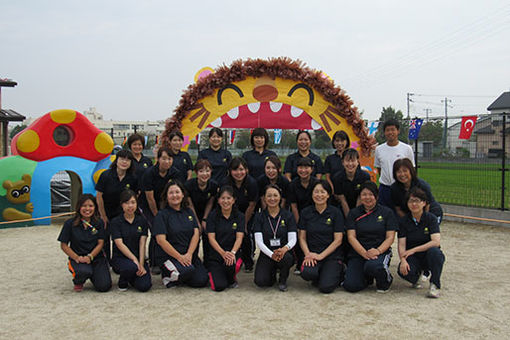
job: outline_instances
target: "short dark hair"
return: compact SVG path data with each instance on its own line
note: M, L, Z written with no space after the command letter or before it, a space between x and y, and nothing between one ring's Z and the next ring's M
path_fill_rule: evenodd
M352 148L347 148L342 154L342 159L358 159L359 161L359 155L358 151Z
M365 189L369 190L373 194L376 199L378 198L378 189L377 184L369 180L361 184L360 188L360 192Z
M157 156L158 160L162 155L164 151L169 157L173 158L173 153L169 147L163 146L165 147L161 147L158 149Z
M254 144L254 137L259 136L264 137L265 141L264 142L264 150L267 146L269 141L269 136L267 131L263 128L255 128L252 132L250 139L250 143L253 148L255 147Z
M389 119L385 121L383 127L383 132L385 131L387 127L392 126L396 126L394 127L398 130L400 130L400 123L395 119Z
M115 160L111 163L110 168L110 169L115 170L117 169L117 163L119 158L128 158L131 162L130 166L127 170L128 174L134 172L136 167L135 163L135 159L131 151L129 150L123 149L116 153L116 155Z
M429 203L429 200L426 193L422 189L417 186L413 187L406 193L405 199L406 205L411 197L414 197L418 198L427 203Z
M298 140L300 135L302 134L306 134L309 138L311 142L312 140L311 136L309 132L305 130L301 130L297 133L296 137L296 141Z
M179 180L174 180L172 179L168 181L163 190L160 199L160 206L162 210L168 206L167 196L169 188L174 185L178 186L182 192L184 197L182 201L181 202L181 209L184 208L188 207L188 198L189 196L187 191L185 187Z
M333 192L332 188L328 181L324 179L321 179L314 183L311 189L312 193L316 186L321 185L328 193L330 197L332 196Z
M138 205L137 196L136 194L133 190L127 189L120 193L120 204L126 203L128 201L133 197L134 197Z
M180 131L176 130L171 132L170 133L168 137L169 142L170 141L175 137L177 136L178 137L182 140L184 140L183 134Z
M140 141L144 149L145 147L145 137L141 135L136 133L129 136L127 141L128 147L130 150L132 144L137 141Z
M308 166L313 168L314 167L312 159L311 159L308 157L303 157L298 160L297 165L296 167L303 166Z
M417 178L416 170L415 169L411 161L407 158L403 158L401 159L397 159L393 164L393 172L392 172L394 180L398 181L396 175L399 169L403 167L407 168L409 171L411 175L411 181L414 182Z
M281 162L279 158L275 155L271 155L267 157L264 162L264 169L266 165L269 162L273 163L277 169L280 174L281 170Z
M349 148L350 146L350 139L348 135L345 131L341 130L336 132L335 133L331 140L331 144L333 148L335 148L334 141L338 139L344 141L346 141L346 148Z
M85 193L80 196L77 201L75 207L75 217L74 217L72 225L75 226L79 225L82 218L81 213L80 215L80 210L82 206L87 200L91 200L94 206L94 213L91 219L91 222L94 223L98 221L99 219L99 212L98 205L96 199L93 195L89 193Z
M215 133L219 136L223 138L223 132L220 128L214 127L209 131L208 137L211 138L211 136Z
M198 159L194 167L195 172L197 172L202 169L205 168L209 167L212 171L212 167L210 163L207 159Z

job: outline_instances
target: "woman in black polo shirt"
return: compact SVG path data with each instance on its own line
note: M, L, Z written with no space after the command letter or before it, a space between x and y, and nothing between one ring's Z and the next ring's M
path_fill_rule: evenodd
M222 130L218 128L214 127L209 132L209 148L201 150L198 155L198 159L207 159L212 166L212 178L219 184L221 184L227 176L228 166L232 158L230 151L222 148L223 134Z
M84 284L87 279L91 280L95 289L100 292L107 292L111 287L111 278L107 262L102 251L105 237L103 221L99 218L98 209L95 197L90 194L84 194L78 199L75 210L75 216L65 222L59 235L57 240L61 242L61 248L68 257L68 269L73 274L74 291L81 292Z
M287 199L288 192L290 183L286 177L281 174L281 161L276 155L272 155L267 157L264 163L264 174L257 178L259 193L264 191L265 187L271 184L276 185L280 188L282 197L281 198L281 206L282 208L286 207ZM262 209L266 208L264 200L260 201Z
M190 155L186 152L181 150L184 140L183 134L179 131L174 131L169 134L168 138L170 142L170 148L172 152L173 162L172 167L177 170L176 179L180 181L184 184L187 180L191 179L193 166L192 161Z
M111 262L113 268L119 274L118 289L121 291L126 291L129 284L139 291L144 292L148 291L152 285L148 265L145 260L145 247L148 234L148 225L146 219L138 214L137 199L135 192L131 190L126 190L120 194L120 202L123 213L113 219L110 224L111 233L113 241L113 254Z
M276 273L279 269L279 287L280 291L287 291L287 281L290 269L294 262L293 256L290 251L296 243L297 237L297 230L295 220L289 211L281 208L281 204L282 196L280 188L274 184L270 184L266 187L262 198L267 208L255 215L253 227L256 243L261 252L256 264L254 280L255 284L260 287L272 287L276 281Z
M152 160L149 158L143 155L143 151L145 146L145 141L144 137L140 135L135 133L135 134L130 135L127 141L128 148L132 152L136 169L135 173L140 187L144 173L152 164Z
M337 131L333 136L331 142L332 147L336 150L334 153L326 157L324 165L324 171L326 176L326 180L333 186L332 180L335 175L343 169L343 164L342 160L344 151L348 148L350 148L350 141L349 137L345 131Z
M431 273L428 297L437 298L440 296L440 278L445 258L440 248L440 231L436 216L424 210L428 202L428 196L424 191L417 187L412 187L407 196L407 205L410 212L399 220L398 245L398 249L400 260L401 261L398 268L398 274L403 278L413 284L413 288L420 288L419 279L423 270L430 270Z
M409 159L405 158L396 160L393 165L393 175L396 181L390 186L392 200L395 207L395 210L398 216L402 217L409 212L406 199L406 195L412 187L417 187L423 190L427 196L427 204L425 207L425 211L429 212L435 215L440 225L442 219L443 213L441 206L433 197L430 186L426 181L417 177L416 171L412 163Z
M161 272L163 283L167 288L174 287L182 283L192 287L203 287L207 285L208 278L206 269L198 257L197 248L200 236L198 222L193 212L188 206L187 194L183 185L178 181L171 180L166 185L163 191L164 203L165 207L159 211L154 220L153 228L157 243L161 247L157 249L156 258L156 262L161 265Z
M304 209L301 213L299 224L299 241L304 254L304 259L301 268L301 274L302 278L315 284L322 293L331 293L339 286L343 270L342 255L340 249L343 237L344 227L344 220L340 211L335 207L328 204L328 200L332 194L332 188L326 180L319 180L312 188L312 197L314 204Z
M246 161L240 157L234 157L229 165L229 175L223 184L227 184L232 186L234 190L234 196L236 200L236 205L240 211L245 215L245 237L243 238L242 253L242 257L245 267L245 272L252 272L254 263L253 256L254 248L252 230L252 220L257 200L258 202L258 188L257 183L248 173L248 169Z
M254 179L258 179L262 175L264 174L264 163L267 158L272 155L276 155L273 151L266 149L269 142L269 136L267 132L264 128L256 128L251 132L250 142L252 150L244 152L242 156L246 161L248 165L249 173Z
M397 221L391 209L377 203L378 193L377 185L372 182L366 182L361 185L360 197L361 205L349 211L346 223L347 235L351 248L348 255L347 268L343 285L344 289L350 292L356 292L365 289L375 278L377 292L384 293L388 291L393 280L389 267L392 254L391 248L397 228Z
M298 177L297 171L297 167L298 161L302 158L307 157L312 160L312 176L320 179L324 172L323 168L323 164L321 158L310 150L311 142L311 134L307 131L299 131L296 137L298 151L288 156L285 163L284 168L284 174L290 181Z
M208 258L207 260L209 273L209 280L212 290L217 291L224 291L227 287L234 288L238 287L236 276L240 269L242 262L238 251L241 246L244 233L244 227L245 223L244 216L238 209L234 207L235 201L233 187L226 185L221 188L218 195L218 207L211 212L207 221L207 231L210 249L207 254Z

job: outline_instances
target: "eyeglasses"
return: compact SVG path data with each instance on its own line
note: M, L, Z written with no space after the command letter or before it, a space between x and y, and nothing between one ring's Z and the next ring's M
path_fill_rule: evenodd
M423 202L423 200L419 198L410 198L408 201L408 203L416 204L419 203Z

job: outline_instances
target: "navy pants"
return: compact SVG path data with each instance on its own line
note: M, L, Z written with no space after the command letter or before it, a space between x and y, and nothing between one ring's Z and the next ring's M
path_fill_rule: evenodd
M106 292L111 288L112 282L107 261L105 257L100 257L94 259L91 264L82 263L78 263L71 259L69 259L68 266L69 271L73 274L73 284L84 284L87 279L90 279L96 291L102 292Z
M244 236L242 242L241 251L242 249L242 259L245 265L245 268L249 269L253 269L254 263L254 258L253 260L255 247L253 236L252 226L251 222L248 222L248 231Z
M231 285L237 282L236 275L239 271L241 267L243 262L241 258L237 258L235 263L231 266L227 266L223 261L221 262L215 259L210 259L208 262L209 278L209 282L212 290L217 291L222 291Z
M170 257L161 265L161 273L164 285L170 282L182 283L189 286L198 288L206 286L208 281L208 273L198 257L193 258L191 266L184 266L174 258Z
M257 286L262 287L269 287L273 286L276 281L276 273L279 268L280 274L278 282L281 284L286 284L289 275L290 269L294 263L294 259L290 251L285 253L283 258L278 262L272 259L263 253L261 252L257 261L254 277L254 281Z
M439 288L441 287L440 282L440 278L442 271L443 265L445 261L445 256L439 247L433 247L424 252L415 253L407 258L410 269L407 275L404 276L400 271L400 265L398 271L399 276L413 284L417 283L422 271L425 270L429 270L431 274L430 282L435 284Z
M118 256L114 256L111 261L112 268L119 273L118 287L123 288L127 288L129 284L139 291L144 292L148 291L152 285L150 271L147 263L144 263L144 267L146 271L146 274L142 276L137 276L138 267L133 261L127 258Z
M390 186L384 185L385 184L380 184L379 189L379 194L378 203L387 207L393 210L394 210L394 207L393 202L391 198L391 191Z
M204 230L202 233L201 242L202 240L203 259L204 259L203 263L206 268L209 269L210 248L209 244L208 235L206 231Z
M374 260L367 260L358 255L348 259L347 268L343 285L344 289L350 292L357 292L365 289L372 280L375 279L377 288L381 290L387 290L391 285L393 278L389 270L390 261L392 254L390 249L384 253L378 256L378 258Z
M301 277L307 281L311 281L318 286L320 292L325 293L330 293L334 291L339 285L343 270L343 264L341 260L337 258L333 258L329 259L327 258L324 260L320 261L314 266L309 266L301 265Z

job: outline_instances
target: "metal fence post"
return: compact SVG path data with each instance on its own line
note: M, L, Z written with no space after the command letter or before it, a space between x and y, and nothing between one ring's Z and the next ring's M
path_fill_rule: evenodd
M418 139L415 139L415 163L416 175L418 175L418 167L419 169L418 162Z
M505 180L506 170L505 166L506 160L506 136L505 132L506 128L506 112L503 112L502 136L502 177L501 184L502 182L501 195L501 210L505 210Z

